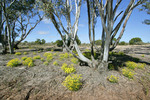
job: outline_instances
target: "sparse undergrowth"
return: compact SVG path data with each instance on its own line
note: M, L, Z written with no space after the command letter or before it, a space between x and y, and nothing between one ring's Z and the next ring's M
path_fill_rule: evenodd
M135 73L131 70L127 68L123 68L122 70L122 74L130 79L133 79Z

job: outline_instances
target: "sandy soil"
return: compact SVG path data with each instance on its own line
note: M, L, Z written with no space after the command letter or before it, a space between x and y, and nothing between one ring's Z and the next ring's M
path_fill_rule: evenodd
M42 61L38 60L35 61L35 66L29 68L25 66L21 65L20 66L11 68L12 67L7 67L6 65L8 61L14 58L20 58L26 55L19 55L21 56L6 54L8 55L0 55L0 100L150 100L150 45L146 45L142 46L118 46L115 50L116 52L121 51L125 52L125 54L131 57L136 57L140 59L140 62L142 62L146 63L146 67L142 70L140 69L136 69L135 72L136 72L135 76L133 80L126 77L122 75L121 71L122 67L117 70L111 70L106 73L101 74L96 70L87 66L80 66L79 64L73 65L76 69L76 74L82 74L82 81L83 85L82 85L81 89L75 92L74 91L70 91L65 87L61 84L65 79L67 75L61 70L61 66L64 62L68 64L71 64L70 58L64 59L66 60L60 61L58 59L59 55L59 54L63 52L50 52L53 53L57 53L57 55L53 60L48 66L44 65ZM119 79L118 83L110 83L106 78L110 75L114 75L119 77ZM45 52L38 53L35 55L32 53L37 51L30 51L28 55L25 56L31 57L35 57L33 56L39 55L42 57ZM54 61L58 61L59 66L54 66L53 63Z

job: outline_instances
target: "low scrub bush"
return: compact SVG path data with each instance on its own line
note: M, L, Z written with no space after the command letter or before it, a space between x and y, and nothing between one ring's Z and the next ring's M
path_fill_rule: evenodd
M78 59L76 58L72 58L71 61L72 62L75 64L79 63L78 62Z
M27 59L29 57L22 57L21 60L23 60L23 61Z
M21 55L21 52L16 52L15 55Z
M72 75L68 75L65 80L66 81L63 81L62 85L66 87L70 90L72 91L76 91L79 90L82 85L82 82L80 80L82 79L81 75L73 74Z
M44 58L39 59L42 61L44 61Z
M47 61L46 60L43 64L47 66L49 65L49 62Z
M119 78L113 75L112 75L108 77L107 76L108 81L112 83L118 83L118 80Z
M48 62L52 61L53 57L53 55L48 55L46 59Z
M34 52L33 51L33 55L36 55L38 53Z
M57 66L59 64L57 63L59 62L55 61L54 60L53 65Z
M22 54L26 55L29 53L25 52Z
M64 63L61 68L65 73L69 74L75 72L76 70L73 65L74 64L69 65L69 66L65 63Z
M135 73L129 69L128 68L124 68L123 70L122 68L122 74L130 79L133 79Z
M21 62L24 63L22 64L29 67L33 67L34 65L33 59L30 57L28 57L25 61Z
M127 68L134 70L137 66L138 65L134 62L130 61L129 61L124 64L128 67Z
M17 58L10 60L7 64L8 67L16 67L22 62Z
M41 59L41 56L37 55L39 56L34 56L33 58L34 60L39 59Z
M51 55L52 57L52 53L50 53L46 52L46 54L45 52L43 56L48 57L46 56Z
M137 66L138 69L144 69L144 68L146 64L144 63L138 63Z

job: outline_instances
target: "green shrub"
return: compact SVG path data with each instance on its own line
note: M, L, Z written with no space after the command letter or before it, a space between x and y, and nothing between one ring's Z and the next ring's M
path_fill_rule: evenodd
M122 41L118 44L121 45L126 45L126 42L124 41Z
M49 63L50 62L46 61L42 64L47 65L49 65Z
M46 56L51 55L52 57L52 53L50 53L46 52L46 54L45 52L43 56L48 57Z
M107 76L108 81L112 83L118 83L118 77L117 77L113 75L112 75L108 77Z
M79 63L78 62L78 59L76 58L72 58L71 61L72 62L75 64Z
M140 45L144 43L142 41L141 38L135 37L137 38L132 38L129 42L130 45Z
M62 47L63 45L63 41L62 40L58 40L55 42L58 47Z
M38 56L34 56L33 58L34 60L42 58L39 56L38 54Z
M7 64L8 67L16 67L21 63L19 59L17 58L10 60Z
M72 75L68 75L65 80L66 81L63 81L62 85L66 87L70 90L72 91L76 91L79 90L82 85L82 82L80 80L82 79L81 75L73 74Z
M52 54L55 56L57 56L57 53Z
M34 52L33 51L33 55L36 55L38 53Z
M69 57L73 57L73 55L71 54L69 54Z
M28 57L25 61L21 62L24 63L22 64L29 67L33 67L34 65L33 59L30 57Z
M123 70L122 68L122 74L127 77L131 79L133 79L135 73L129 69L128 68L124 68Z
M129 61L124 64L128 67L127 68L134 70L137 66L138 65L134 62L130 61Z
M15 55L21 55L21 52L16 52Z
M69 66L65 63L64 63L61 68L65 73L69 74L75 72L76 70L73 66L73 64L69 65Z
M46 59L48 62L52 61L53 57L53 55L48 55Z
M23 60L23 61L27 59L29 57L22 57L21 60Z
M120 51L119 50L118 55L123 56L125 55L124 52Z
M29 53L25 52L22 54L26 55Z
M39 59L42 61L44 61L44 58Z
M112 64L109 64L108 67L109 70L114 70L115 68L116 67Z
M137 66L138 69L143 69L144 68L146 64L144 63L138 63Z
M59 64L57 63L59 62L55 61L54 60L53 65L57 66Z
M66 54L61 54L59 55L59 59L62 60L69 57L68 53L64 53Z
M144 54L140 56L142 57L146 56L144 55Z

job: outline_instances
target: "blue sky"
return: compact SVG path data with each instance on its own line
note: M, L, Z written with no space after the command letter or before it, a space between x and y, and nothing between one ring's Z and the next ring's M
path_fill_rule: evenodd
M150 17L150 16L146 14L147 13L143 11L139 11L139 9L137 8L141 8L138 6L138 7L134 9L132 14L129 20L128 21L124 34L121 40L122 41L130 42L129 41L130 39L136 37L140 37L143 41L144 42L150 42L150 25L146 25L141 23L145 20L143 19L149 19ZM31 32L25 40L26 41L34 41L39 38L40 39L45 39L47 43L48 42L54 42L59 39L60 39L60 36L55 28L49 19L44 18L44 20L40 22L36 28ZM87 15L86 5L82 5L81 9L81 13L79 21L79 26L78 33L79 39L80 39L82 43L89 43L88 33L88 29L87 22L88 24ZM96 26L96 40L99 39L101 39L101 24L99 19L98 18L98 22ZM122 3L120 8L119 9L120 12L124 7L124 3Z

